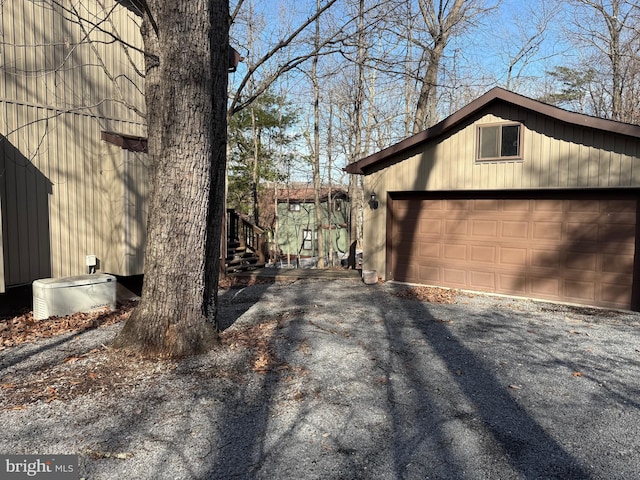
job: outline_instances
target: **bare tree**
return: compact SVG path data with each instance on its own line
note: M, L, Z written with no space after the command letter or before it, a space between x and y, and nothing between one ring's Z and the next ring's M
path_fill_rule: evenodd
M514 15L514 18L510 19L510 25L503 25L499 30L504 33L500 38L504 52L501 56L505 57L506 77L503 84L506 89L516 89L526 69L534 63L545 62L557 53L552 50L542 53L543 47L546 40L546 34L552 21L557 17L559 10L559 4L554 5L545 0L541 0L535 3L528 3L521 6L524 8L521 14Z
M635 0L571 0L572 14L573 19L569 26L571 35L582 56L579 63L575 65L576 70L582 71L586 68L594 73L589 88L594 96L590 113L616 120L627 121L637 120L639 116L637 97L629 92L637 93L640 82L640 58L638 54L640 49L640 7Z
M314 201L317 244L318 268L325 268L325 249L323 231L321 196L321 192L322 180L320 174L320 90L317 68L318 70L318 55L315 55L312 60L311 80L313 85L314 99L313 110L314 114L313 129L312 162L312 172L314 191ZM314 50L318 51L320 43L320 32L321 32L319 19L316 19L315 25L314 46ZM320 0L316 0L316 7L319 11L321 7Z
M489 11L483 0L418 0L420 17L423 22L427 35L423 37L413 36L412 41L420 50L420 63L424 69L424 74L420 81L420 89L415 112L415 119L413 129L414 134L436 123L438 76L443 55L451 38L470 24L478 16Z
M287 48L297 45L305 32L318 18L335 4L338 0L328 0L325 4L320 6L315 13L307 18L289 32L285 32L281 38L274 40L272 45L268 45L265 52L255 58L250 59L245 73L238 82L231 96L229 108L229 116L250 105L259 96L266 91L283 75L298 67L320 53L322 49L335 42L341 32L334 32L334 34L320 42L314 48L299 51L294 54L287 54ZM232 22L236 21L241 13L241 7L245 0L240 0L236 6ZM247 90L249 83L253 83L254 88ZM285 56L279 56L285 52Z

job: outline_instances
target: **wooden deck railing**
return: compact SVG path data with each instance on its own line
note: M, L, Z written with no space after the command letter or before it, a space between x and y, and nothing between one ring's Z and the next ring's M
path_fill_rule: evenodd
M266 260L266 245L265 230L250 222L246 216L238 214L234 209L227 209L227 239L228 245L236 243L241 247L253 252L258 256L258 262L263 265Z
M251 250L257 254L259 259L259 263L264 263L266 259L265 244L265 231L261 228L253 224L243 217L240 218L241 224L241 243L243 243L246 248Z

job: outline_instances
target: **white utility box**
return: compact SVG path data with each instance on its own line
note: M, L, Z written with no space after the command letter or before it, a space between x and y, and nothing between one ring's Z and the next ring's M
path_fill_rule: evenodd
M51 316L63 316L81 312L90 312L107 307L113 311L116 306L116 277L109 274L91 274L62 278L51 278L35 280L32 285L33 295L33 311L34 319L39 320L45 319Z

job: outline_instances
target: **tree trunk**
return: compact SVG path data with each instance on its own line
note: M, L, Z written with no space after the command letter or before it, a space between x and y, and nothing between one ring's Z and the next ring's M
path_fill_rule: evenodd
M325 248L322 224L323 219L320 192L322 184L320 174L320 162L319 105L319 98L320 90L317 72L318 55L315 55L312 62L312 73L311 73L314 91L314 126L313 149L313 177L314 191L315 221L316 225L315 232L317 236L317 241L316 245L318 259L317 268L325 268ZM315 25L315 36L314 38L316 51L318 50L320 38L320 27L318 18ZM317 0L317 10L320 11L320 0Z
M437 43L430 51L425 52L428 58L426 71L417 103L413 133L419 133L435 123L435 117L437 98L437 85L440 62L444 51L445 43Z
M153 165L152 189L149 210L144 282L141 300L115 341L114 346L146 355L175 357L201 353L211 348L216 342L216 314L221 228L226 157L226 119L228 40L228 0L212 0L188 2L177 0L147 0L148 9L144 17L143 36L147 53L147 105L150 161Z
M354 122L353 129L353 134L354 142L351 161L355 161L359 160L362 154L362 134L363 114L362 110L364 101L365 76L366 36L364 18L365 11L364 6L364 0L359 0L358 7L358 30L357 69L358 75L353 102L353 110L352 121ZM361 223L360 212L363 204L362 200L364 193L360 187L361 177L350 174L348 188L350 205L349 218L349 246L348 269L356 269L356 253L358 242L358 228Z

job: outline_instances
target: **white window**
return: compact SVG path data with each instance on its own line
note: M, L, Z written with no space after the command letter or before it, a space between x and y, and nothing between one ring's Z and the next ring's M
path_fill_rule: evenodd
M305 229L304 231L303 229L303 249L306 250L312 250L312 230Z

